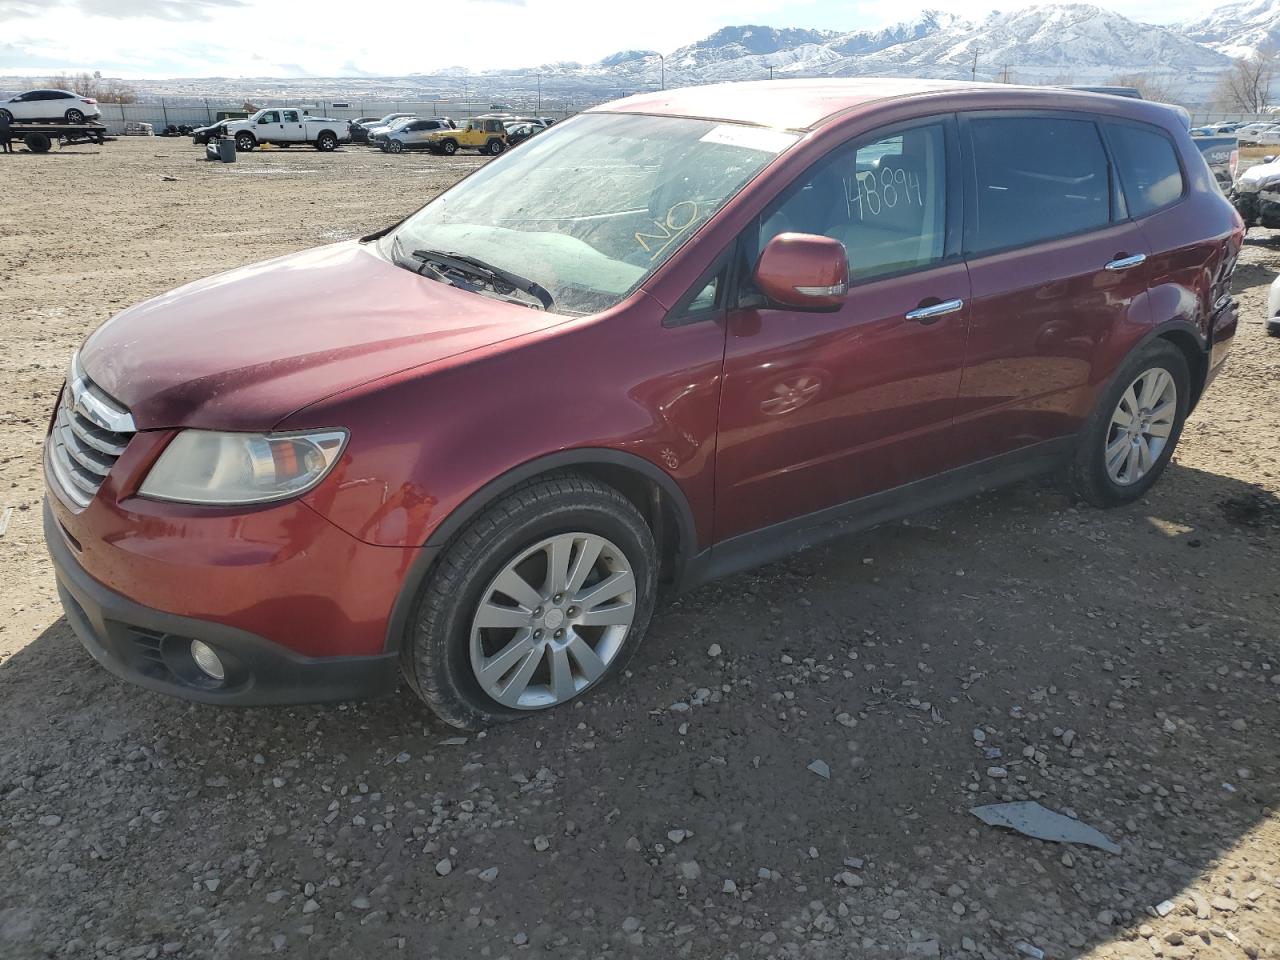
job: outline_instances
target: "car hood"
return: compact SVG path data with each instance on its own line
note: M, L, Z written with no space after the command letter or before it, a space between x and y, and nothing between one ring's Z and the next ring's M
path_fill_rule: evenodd
M378 378L566 322L566 317L462 291L397 266L355 240L254 264L184 286L123 311L94 332L81 348L80 363L87 376L130 410L139 429L182 427L240 430L266 430L308 404Z
M1280 159L1267 163L1257 164L1248 168L1239 178L1239 186L1256 189L1264 183L1280 178Z

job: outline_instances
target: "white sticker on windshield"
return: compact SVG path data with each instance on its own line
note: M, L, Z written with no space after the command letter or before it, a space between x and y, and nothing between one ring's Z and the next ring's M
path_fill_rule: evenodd
M781 152L796 142L798 135L780 130L733 124L719 124L700 138L700 142L717 143L774 154Z

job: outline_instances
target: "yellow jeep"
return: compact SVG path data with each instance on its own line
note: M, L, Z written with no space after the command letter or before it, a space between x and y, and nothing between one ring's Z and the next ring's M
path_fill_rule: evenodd
M502 119L488 117L476 117L468 120L456 129L446 129L433 132L426 141L427 148L433 153L451 155L462 149L474 149L481 153L485 153L496 156L504 150L506 145L506 131Z

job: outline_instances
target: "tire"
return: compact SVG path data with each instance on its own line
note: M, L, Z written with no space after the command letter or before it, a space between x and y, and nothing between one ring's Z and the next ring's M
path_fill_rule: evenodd
M33 133L25 135L24 142L28 149L33 153L47 153L51 149L52 141L48 135L40 133Z
M419 593L401 649L402 665L407 682L442 721L458 728L472 730L526 716L576 699L621 671L639 645L653 612L658 564L652 533L637 508L617 490L577 474L559 474L528 481L488 507L453 538ZM575 544L563 557L579 558L584 542L603 543L580 597L607 576L618 576L624 585L627 566L632 574L629 609L623 594L615 595L632 618L628 627L578 625L576 634L572 617L584 615L567 593L538 600L551 559L549 538ZM498 577L519 559L519 573L532 592L521 609L504 611L520 619L521 627L509 624L481 631L473 621L483 604L491 611L510 602L503 593L494 594ZM529 650L495 681L507 680L526 703L506 705L484 690L474 658L496 660L500 650L513 650L517 641ZM568 667L571 684L556 695L551 672L553 660ZM523 666L533 671L527 687L513 682ZM584 642L592 656L579 660Z
M64 117L67 123L77 125L85 123L85 115L81 110L72 108L66 111Z
M403 151L403 144L399 141L393 141L388 141L388 148L389 152L398 154Z
M504 149L504 143L500 140L495 139L490 142L487 147L487 152L492 156L496 156L502 153Z
M329 131L323 131L318 136L315 142L316 149L322 152L331 152L336 150L338 144L336 135Z
M256 137L251 133L245 131L237 134L235 140L236 148L238 152L251 152L257 145Z
M441 151L446 155L451 156L457 153L458 149L458 145L456 141L451 139L446 139L440 146Z
M1266 331L1269 336L1280 338L1280 316L1269 318L1266 324Z
M14 118L10 111L6 109L0 109L0 118L6 121L11 124L13 122Z
M1166 340L1156 339L1132 354L1116 374L1081 431L1070 474L1073 491L1083 500L1097 507L1111 507L1131 502L1141 497L1157 482L1174 452L1189 409L1190 393L1190 375L1187 361L1182 351ZM1167 393L1160 393L1144 407L1142 403L1148 385L1159 387L1163 382L1160 373L1171 380L1175 394L1168 421L1161 417L1151 424L1156 431L1167 430L1167 437L1160 437L1139 431L1136 444L1122 442L1128 439L1127 428L1113 418L1127 416L1120 406L1123 398L1127 410L1138 400L1140 411L1153 410L1158 414L1169 402ZM1120 457L1119 478L1112 474L1117 462L1113 457L1109 470L1107 453L1109 447ZM1143 465L1141 450L1151 451L1157 440L1164 440L1157 452ZM1136 389L1132 398L1126 396L1132 385ZM1133 477L1124 482L1126 473ZM1129 446L1134 447L1131 460Z

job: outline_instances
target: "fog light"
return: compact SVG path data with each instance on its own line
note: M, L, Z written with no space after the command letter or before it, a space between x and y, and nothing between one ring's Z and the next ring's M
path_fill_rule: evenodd
M190 647L191 655L198 668L205 674L214 680L221 681L225 680L225 669L220 659L214 650L202 641L192 639Z

